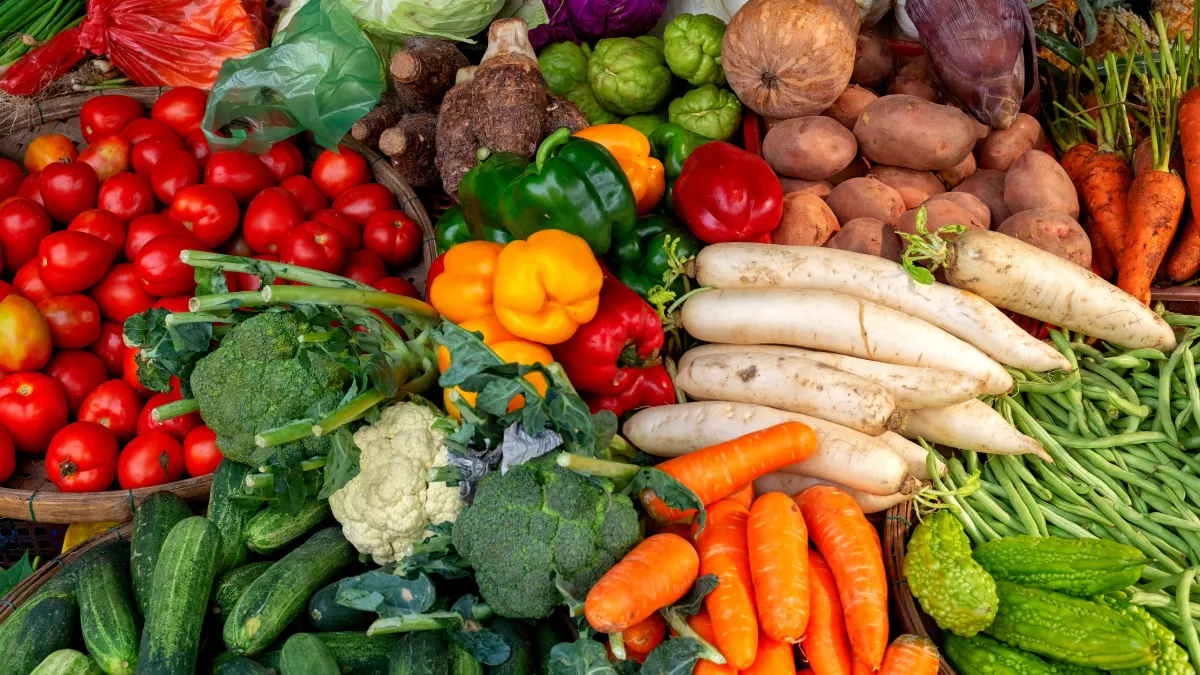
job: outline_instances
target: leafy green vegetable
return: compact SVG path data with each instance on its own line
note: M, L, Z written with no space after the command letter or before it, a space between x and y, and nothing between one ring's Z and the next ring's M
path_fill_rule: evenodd
M635 475L626 491L630 494L636 494L645 489L649 489L670 508L682 511L697 510L696 522L702 532L706 524L706 511L704 505L697 495L689 488L670 475L654 467L642 467Z
M418 614L428 611L436 600L436 589L425 575L419 573L415 579L408 579L379 570L372 570L358 576L343 579L339 585L336 602L344 606L363 611L374 612L383 617L392 617L407 614Z
M595 640L587 639L581 639L571 643L562 643L555 646L552 650L548 665L548 675L617 675L617 671L609 660L604 646Z
M669 609L684 616L694 616L702 612L704 599L719 585L719 578L714 574L707 574L697 578L692 588L682 598L672 605Z
M424 541L412 546L412 551L395 564L394 573L401 576L409 577L416 573L432 574L446 579L467 578L471 576L468 564L457 553L452 541L452 523L440 523L426 527L426 531L432 533Z
M4 595L26 578L33 574L38 565L40 558L34 558L32 563L29 558L29 553L27 550L19 560L6 570L0 570L0 596Z
M687 675L692 673L703 651L701 645L694 639L686 637L671 637L663 642L651 652L642 665L641 671L642 675Z

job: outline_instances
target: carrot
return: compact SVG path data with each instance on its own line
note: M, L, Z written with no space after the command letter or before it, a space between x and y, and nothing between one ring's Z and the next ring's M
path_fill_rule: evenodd
M687 618L688 625L702 638L711 643L715 642L715 637L711 619L707 613L702 611L695 615ZM738 675L737 669L727 664L716 664L704 659L699 659L696 664L692 675Z
M852 656L849 646L844 614L839 597L838 588L831 570L820 552L810 552L809 563L810 587L810 618L801 645L814 675L851 675Z
M801 422L790 421L673 458L658 465L658 469L670 475L694 492L703 504L709 504L728 497L759 477L810 457L816 451L817 437L811 428ZM640 496L648 513L658 522L676 522L688 520L695 514L694 510L680 511L669 507L649 490L643 490Z
M1184 166L1184 174L1189 194L1194 195L1191 204L1192 219L1188 224L1200 222L1200 86L1189 90L1181 97L1178 112L1179 137ZM1185 244L1193 251L1196 247L1200 233L1195 233L1195 225L1185 228L1184 236L1177 249L1176 258L1184 250ZM1184 281L1170 272L1170 265L1167 272L1177 281ZM1200 269L1200 258L1196 259L1195 266ZM1187 278L1195 274L1198 269L1193 269ZM1192 257L1199 258L1200 253L1191 253ZM1189 243L1189 232L1193 233Z
M1184 282L1195 276L1200 270L1200 228L1194 215L1190 213L1186 215L1186 224L1174 252L1168 261L1166 270L1170 278L1177 282ZM1200 193L1196 197L1193 201L1200 199Z
M585 615L592 627L599 632L612 633L620 632L646 619L660 608L670 605L686 594L696 580L699 567L699 557L689 540L671 534L658 534L643 540L619 562L605 573L588 594L585 601Z
M605 647L608 658L612 661L621 661L628 660L640 664L644 663L649 653L642 653L629 650L626 650L625 657L624 659L618 658L616 654L614 654L610 646L606 645Z
M716 639L715 644L730 665L740 670L751 666L754 662L758 646L759 625L754 602L754 593L748 553L747 528L749 513L742 505L729 500L720 500L708 508L708 524L697 536L698 524L692 526L696 549L700 556L700 575L714 574L720 579L718 585L705 599L705 605L712 622Z
M873 675L874 671L868 666L856 655L852 653L851 675ZM885 653L885 660L886 658L886 651Z
M1084 174L1084 168L1087 162L1097 151L1097 145L1086 142L1081 142L1069 148L1062 156L1060 163L1062 167L1075 186L1077 191L1082 192L1082 178Z
M622 634L627 651L647 655L663 641L666 631L666 623L660 614L654 613L642 621L624 630Z
M754 663L749 667L740 671L740 675L795 675L796 671L794 649L793 644L774 640L764 633L760 635L758 652Z
M797 504L788 496L779 492L770 492L759 497L751 508L747 531L750 565L760 624L763 633L775 640L791 644L801 640L808 622L809 606L808 567L808 536L803 517Z
M813 486L796 496L813 542L828 562L835 579L849 630L848 634L851 644L867 665L876 670L882 662L888 639L887 581L877 534L853 498L842 490L827 486Z
M936 646L927 638L906 634L898 637L888 648L882 665L877 675L937 675L940 665L940 658Z
M1082 196L1090 215L1092 226L1099 231L1110 251L1124 250L1129 218L1129 206L1127 198L1133 179L1131 168L1127 160L1120 155L1110 152L1098 152L1087 162L1082 179Z
M691 541L691 528L689 523L673 523L664 525L657 528L657 533L668 533L677 535L687 540Z
M1105 240L1090 220L1084 225L1093 249L1092 271L1103 278L1112 279L1115 272L1115 263L1114 258Z
M754 487L753 483L748 483L739 490L727 498L739 503L748 509L750 509L755 499Z
M814 675L813 669L809 668L805 668L797 672L797 675Z

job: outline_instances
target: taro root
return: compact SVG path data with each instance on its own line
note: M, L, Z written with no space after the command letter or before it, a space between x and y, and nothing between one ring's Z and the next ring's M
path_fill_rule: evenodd
M473 102L469 112L479 145L493 152L512 152L528 158L533 157L542 139L550 100L546 85L528 37L528 25L521 19L502 19L493 23L489 30L489 45L472 82Z
M436 156L435 165L441 177L444 191L453 198L457 199L457 191L462 178L477 163L478 143L473 126L471 113L474 100L472 81L476 66L459 69L455 85L444 97L436 125Z

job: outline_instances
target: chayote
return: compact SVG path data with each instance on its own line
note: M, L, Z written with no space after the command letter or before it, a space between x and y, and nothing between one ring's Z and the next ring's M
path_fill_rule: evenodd
M731 92L709 84L690 91L683 96L672 101L668 107L669 121L677 124L692 132L716 141L725 141L735 133L741 121L742 107L740 100Z
M665 51L665 39L650 35L643 35L635 38L635 39L651 46L661 53Z
M568 90L563 96L577 107L587 118L589 125L616 123L620 118L604 108L597 100L589 84L583 83Z
M633 38L607 38L598 42L589 60L588 69L588 80L597 101L609 111L622 115L630 115L653 111L669 96L672 77L662 53L649 43Z
M677 76L698 87L705 85L721 85L725 83L725 76L721 62L722 41L726 28L726 23L713 15L681 13L667 25L664 32L664 56L671 71Z
M661 110L656 112L638 114L627 117L619 123L634 128L649 137L657 127L668 122L668 116L666 112Z
M572 42L557 42L544 47L538 57L538 63L550 93L562 96L578 85L587 83L588 62L591 51L587 44L579 45Z

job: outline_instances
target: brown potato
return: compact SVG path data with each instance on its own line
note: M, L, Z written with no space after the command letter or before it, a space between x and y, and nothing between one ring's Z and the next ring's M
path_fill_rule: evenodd
M984 230L988 229L967 210L952 201L941 199L932 199L921 205L926 211L926 228L928 232L935 232L944 227L954 225L961 225L966 226L968 230ZM916 225L916 217L921 207L907 211L901 215L893 225L897 233L917 234Z
M896 59L890 45L886 39L872 33L860 33L857 38L854 65L851 77L852 83L871 88L877 88L891 75L896 66Z
M1053 157L1039 150L1029 150L1014 162L1006 174L1004 193L1004 201L1013 214L1036 208L1048 208L1077 219L1080 212L1078 197L1074 185L1064 170Z
M784 177L779 177L784 194L799 192L814 194L821 198L825 198L832 192L834 185L828 181L813 181Z
M918 171L899 167L878 165L873 167L867 172L866 176L880 181L899 192L904 201L906 209L915 208L928 199L932 195L944 193L946 189L939 179L933 174L927 171Z
M964 160L951 169L938 172L938 176L948 188L954 188L977 170L976 160L973 154L968 154Z
M849 221L827 242L826 247L877 256L900 263L904 246L903 242L890 225L874 218L864 217Z
M831 118L822 116L812 116L785 120L770 129L763 142L763 157L777 173L790 177L811 180L825 180L842 170L854 160L857 154L857 142L853 134L843 126Z
M874 92L861 86L851 84L845 89L839 97L822 115L827 116L837 121L849 130L853 130L854 125L862 111L869 103L879 98Z
M922 55L911 60L904 64L895 74L888 85L887 91L888 95L906 95L915 96L931 102L940 103L944 97L943 90L931 60L927 55Z
M871 162L919 170L941 171L953 168L963 161L974 147L976 138L975 127L970 117L954 107L934 104L914 96L888 95L873 101L865 107L854 127L854 135L857 139L859 152Z
M768 132L772 128L785 120L783 119L767 117L762 117L763 129L763 133Z
M865 177L849 179L836 186L825 201L840 222L848 223L852 220L868 217L887 223L892 222L906 210L903 198L899 192L876 179Z
M849 165L833 176L829 177L828 182L835 186L851 179L865 176L869 168L866 163L862 158L856 157Z
M1086 269L1090 269L1092 260L1092 248L1087 234L1075 219L1056 211L1040 208L1023 211L1012 215L997 228L998 232L1011 236L1076 264Z
M986 169L993 169L1007 172L1014 161L1030 149L1043 150L1046 144L1046 138L1043 130L1037 119L1025 113L1019 113L1013 125L1005 130L992 131L984 142L980 151L979 168Z
M953 192L972 194L985 204L991 213L990 223L1001 223L1010 216L1011 212L1004 201L1004 195L1005 173L995 170L982 169L977 171L963 181Z
M992 222L991 217L991 212L987 205L975 195L967 192L948 192L942 194L931 196L928 201L945 200L953 202L962 207L970 213L986 228L990 228Z
M822 246L839 228L839 224L834 214L820 197L809 193L791 193L784 196L782 218L780 224L772 233L771 239L773 244L807 246Z

